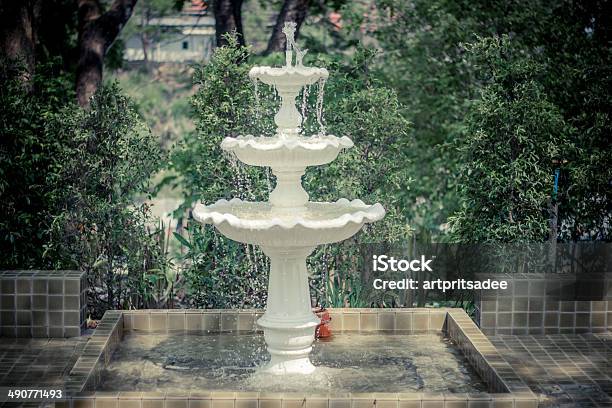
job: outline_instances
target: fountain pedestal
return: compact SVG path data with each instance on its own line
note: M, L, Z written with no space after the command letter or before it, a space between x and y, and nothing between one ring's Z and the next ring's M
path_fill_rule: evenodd
M268 371L281 374L288 373L309 373L315 369L308 357L314 340L314 331L320 320L311 310L310 297L306 264L306 257L313 251L314 247L294 248L261 247L265 254L270 257L270 269L267 304L265 313L257 322L259 326L263 328L267 349L271 356L271 361L264 367Z

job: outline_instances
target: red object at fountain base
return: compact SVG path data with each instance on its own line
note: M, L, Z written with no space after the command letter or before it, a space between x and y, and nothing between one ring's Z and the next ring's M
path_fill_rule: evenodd
M318 308L313 311L321 320L321 321L315 330L315 338L320 339L326 339L331 337L332 335L331 329L329 324L331 321L331 317L328 311L324 308Z

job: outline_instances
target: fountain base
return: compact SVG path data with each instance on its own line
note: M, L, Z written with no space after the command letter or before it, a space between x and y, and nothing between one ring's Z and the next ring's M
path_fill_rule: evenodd
M319 323L319 320L313 313L312 316L304 316L304 319L297 319L293 321L289 321L279 322L267 320L265 315L257 322L259 326L263 328L265 341L267 345L267 349L271 356L270 362L263 367L263 371L279 375L292 374L307 374L311 373L316 369L309 359L309 355L312 350L312 344L314 340L314 332L316 327Z
M314 372L316 368L310 361L309 357L304 357L293 360L289 360L277 359L272 353L272 360L262 368L262 371L268 373L277 375L300 374L310 374Z

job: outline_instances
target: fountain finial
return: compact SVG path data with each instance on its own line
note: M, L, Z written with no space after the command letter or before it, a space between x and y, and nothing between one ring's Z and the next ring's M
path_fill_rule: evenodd
M282 30L286 37L286 66L291 68L292 64L293 54L292 49L297 48L295 42L295 32L298 25L294 22L285 22Z
M304 56L308 50L301 50L295 42L295 33L297 29L297 24L294 22L285 22L284 26L282 30L286 37L286 66L291 68L293 60L293 50L295 50L296 56L296 66L299 67L304 66L302 61Z

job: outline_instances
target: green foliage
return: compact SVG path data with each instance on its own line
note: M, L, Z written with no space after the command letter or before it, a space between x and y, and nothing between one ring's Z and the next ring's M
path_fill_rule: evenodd
M164 150L169 150L174 143L181 138L183 134L193 129L193 123L190 116L191 112L189 97L192 93L191 70L187 67L170 65L158 67L147 74L139 69L129 69L114 73L111 80L117 80L124 92L131 97L139 113L153 132L158 138L159 143Z
M412 181L407 169L408 153L414 141L409 135L410 124L402 114L402 106L398 101L397 94L391 89L384 87L370 76L369 65L374 55L371 50L363 49L358 51L352 59L344 63L337 61L327 62L332 75L326 86L325 113L326 126L331 134L349 136L356 146L345 151L333 162L327 165L308 168L303 182L313 201L336 201L339 197L358 198L368 203L381 202L387 212L384 219L365 228L365 233L358 236L361 241L384 242L396 242L407 236L410 232L406 219L404 198Z
M564 2L549 17L546 26L553 28L542 34L540 51L548 61L545 83L552 100L561 110L566 120L574 129L571 138L576 149L569 151L564 157L567 162L559 166L562 178L558 197L559 209L559 239L565 241L592 240L612 241L612 143L610 143L612 102L612 53L610 53L611 31L608 23L609 13L605 3L597 2L578 3Z
M191 305L200 308L264 308L266 300L267 278L267 272L268 262L261 252L251 245L247 246L232 241L217 233L211 231L209 227L204 227L193 223L188 229L188 239L175 232L175 236L187 250L184 258L187 264L183 272L185 281L188 285L189 295L188 299Z
M496 38L482 38L468 49L475 59L479 77L486 83L482 90L480 99L475 102L466 121L467 128L465 140L461 142L460 155L463 162L460 181L465 199L464 206L457 215L453 226L458 238L465 242L493 242L541 241L547 238L549 218L548 207L553 185L553 171L555 165L571 147L568 143L567 137L569 130L558 108L549 101L538 78L543 68L522 54L513 47L508 37Z
M90 110L86 111L76 105L71 82L54 74L55 67L40 66L31 89L24 87L19 72L2 71L3 79L0 83L2 142L0 149L0 190L2 211L0 217L0 244L3 254L0 269L79 269L87 271L92 293L90 308L96 318L107 308L143 307L162 304L168 300L168 282L173 280L171 262L167 255L167 244L162 228L151 228L148 206L134 202L138 195L146 192L148 181L162 161L158 144L135 111L132 104L115 85L100 88L93 98Z
M51 239L46 246L46 256L53 260L54 268L80 268L88 271L91 286L104 290L105 294L96 299L103 305L95 305L96 311L108 308L126 308L137 306L130 281L138 281L144 273L156 267L167 268L165 257L156 241L145 226L150 216L147 205L134 203L137 194L145 192L150 178L160 165L161 155L157 142L136 112L131 101L113 84L99 89L93 98L88 111L69 106L49 121L46 130L66 141L61 153L63 157L46 179L51 189L48 199L54 211L50 217Z
M403 169L411 139L407 133L409 123L403 118L396 94L370 78L367 68L372 56L371 52L363 50L347 63L321 55L314 64L328 66L333 75L326 86L325 108L328 131L333 134L350 136L356 145L327 166L309 168L303 182L312 200L335 201L341 197L362 199L367 202L381 202L388 212L384 220L351 240L337 245L326 245L316 250L308 266L313 274L312 285L313 297L325 304L325 288L328 277L341 272L354 272L363 258L358 256L359 243L371 241L398 241L409 233L399 196L408 188L409 178ZM249 200L267 200L273 181L268 169L244 166L222 152L219 145L223 137L244 134L272 135L274 131L273 117L278 108L271 90L258 84L257 97L247 74L251 66L247 62L249 50L238 46L231 37L228 46L217 49L210 64L196 67L195 80L200 88L192 100L197 131L185 138L172 157L173 168L181 178L171 182L180 183L186 192L184 208L199 200L209 203L221 198L237 197ZM216 304L231 307L260 306L264 300L268 266L266 257L255 247L227 240L210 227L190 227L186 245L189 249L185 274L193 304L202 307L211 307ZM305 127L308 134L320 131L313 107L317 98L316 87L297 101L308 105ZM265 62L275 64L276 55Z
M414 180L409 191L405 192L402 200L411 225L416 229L430 232L439 239L447 233L447 218L457 210L456 177L459 161L450 147L455 139L462 138L462 123L469 100L475 91L471 86L471 68L459 43L469 41L474 32L479 32L478 24L470 12L475 8L472 2L421 1L407 2L399 0L380 0L375 3L380 11L377 18L369 17L370 13L351 13L354 30L359 33L363 25L377 27L372 33L383 51L374 67L382 78L396 90L403 107L403 113L413 124L410 130L414 141L406 153L409 161L406 165L406 171Z
M355 28L349 35L362 35L363 28L376 27L369 34L375 37L383 52L375 68L398 92L407 117L414 123L415 144L411 150L412 165L409 171L415 180L409 192L411 207L409 211L411 225L431 231L441 239L446 229L446 219L460 209L465 189L458 178L462 165L455 148L464 137L467 127L475 125L471 101L484 95L490 98L492 93L481 93L481 88L490 84L462 44L474 42L478 36L483 38L509 36L512 40L507 51L515 54L515 61L522 58L538 66L538 75L533 77L536 89L522 79L524 98L536 97L536 93L543 94L549 104L556 106L557 113L572 130L567 136L572 148L560 152L561 162L557 164L561 174L557 199L558 209L558 240L610 239L612 204L610 184L612 177L612 146L609 142L611 105L610 88L611 73L610 32L605 23L608 13L604 3L549 2L542 0L521 0L516 2L471 0L449 1L424 1L377 0L377 14L360 12L357 5L347 4L347 10L342 14L351 22L346 26ZM535 217L540 221L530 223L535 229L526 235L542 238L543 226L541 217ZM522 194L533 195L527 188L532 177L524 179ZM551 172L537 183L550 185ZM491 73L504 73L499 69L490 69ZM547 161L551 155L544 155L540 161ZM514 118L514 125L522 125ZM505 74L515 75L506 69Z
M40 65L34 78L31 91L21 83L21 70L10 68L13 64L2 62L0 68L0 187L0 251L3 255L0 259L0 269L31 268L41 268L49 266L43 259L44 244L49 241L49 210L47 197L49 190L46 178L56 165L65 142L64 135L57 135L46 130L46 122L60 111L64 105L74 98L70 78L62 76L53 77L54 65Z

